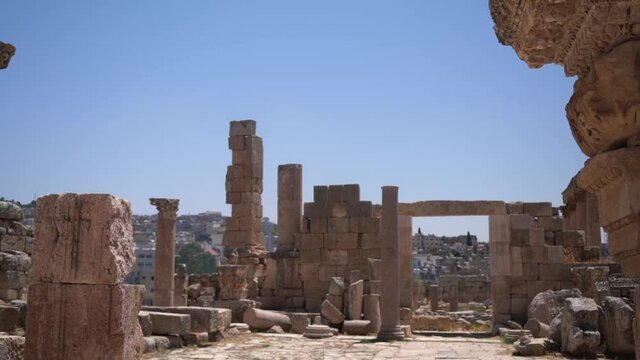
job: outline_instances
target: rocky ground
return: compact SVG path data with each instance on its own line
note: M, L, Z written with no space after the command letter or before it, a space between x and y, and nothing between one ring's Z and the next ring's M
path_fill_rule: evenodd
M258 333L238 336L219 343L213 343L210 347L196 348L192 347L146 355L145 360L166 359L244 359L248 360L269 359L303 359L307 360L320 359L326 360L333 359L430 359L485 360L518 359L511 355L513 347L504 343L498 338L483 339L465 338L420 337L398 342L373 342L374 337L339 336L321 340L312 340L293 334L272 334Z

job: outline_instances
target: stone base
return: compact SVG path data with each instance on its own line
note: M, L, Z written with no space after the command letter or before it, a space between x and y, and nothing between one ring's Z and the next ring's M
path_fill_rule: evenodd
M29 286L29 309L27 313L27 327L25 353L25 359L44 359L57 360L68 359L107 360L140 358L144 348L144 340L137 316L145 294L145 286L135 285L97 285L36 283Z
M382 341L399 340L403 340L405 336L405 332L403 330L400 326L396 325L397 326L388 327L382 326L380 331L378 334L377 339Z

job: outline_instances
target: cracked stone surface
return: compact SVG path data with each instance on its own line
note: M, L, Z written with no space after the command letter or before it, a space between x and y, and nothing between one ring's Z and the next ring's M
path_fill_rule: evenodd
M374 337L354 336L341 336L318 340L308 339L296 334L260 334L243 335L203 348L184 348L160 353L148 354L144 357L149 360L170 359L244 359L248 360L267 359L321 359L325 360L334 359L415 359L424 360L428 359L487 360L515 359L519 358L512 355L512 347L502 342L497 338L485 339L465 338L419 337L399 342L374 342Z

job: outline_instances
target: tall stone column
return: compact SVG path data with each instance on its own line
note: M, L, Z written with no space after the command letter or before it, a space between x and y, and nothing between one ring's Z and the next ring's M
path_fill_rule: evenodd
M36 209L36 241L30 275L32 282L29 288L25 351L25 360L49 359L53 360L74 359L124 360L141 358L144 346L143 335L137 318L145 293L145 286L123 284L124 280L135 264L130 205L128 201L106 194L67 194L49 195L37 199Z
M398 197L398 187L392 186L383 186L382 192L381 236L382 265L384 269L382 273L382 291L380 299L381 323L381 328L378 334L378 339L385 340L399 340L404 338L404 333L400 327L399 316L400 298L399 289L399 235L398 220L399 216Z
M153 306L173 306L174 298L175 249L175 244L176 222L179 200L173 199L151 198L150 203L158 209L154 266L154 283Z
M400 307L414 309L413 298L413 282L412 259L412 217L400 215L399 218L399 251L400 285Z
M247 279L249 288L248 297L253 298L259 295L259 278L265 276L265 259L267 252L264 246L262 228L263 209L261 201L261 197L263 190L263 140L256 135L256 122L252 120L230 121L229 142L229 148L232 152L232 165L228 166L226 180L226 202L231 205L231 218L228 219L225 233L223 238L224 254L227 259L237 256L237 264L248 265Z
M301 233L302 205L302 164L287 164L278 166L278 254L294 249L294 238L295 234Z

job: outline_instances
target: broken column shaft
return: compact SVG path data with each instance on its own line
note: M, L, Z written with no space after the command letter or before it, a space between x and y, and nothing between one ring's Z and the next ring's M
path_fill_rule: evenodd
M151 198L150 203L155 206L158 210L155 251L153 304L156 306L172 306L174 301L174 283L175 261L175 245L176 223L179 199L169 199Z
M302 165L298 164L287 164L278 166L278 253L285 252L294 249L294 236L301 232L302 204Z

